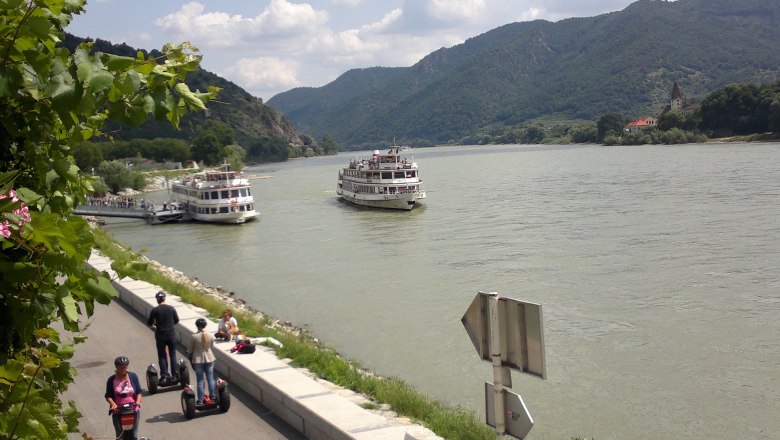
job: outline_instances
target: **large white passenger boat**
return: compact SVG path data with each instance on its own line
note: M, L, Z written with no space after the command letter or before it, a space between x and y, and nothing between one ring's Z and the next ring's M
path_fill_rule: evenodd
M172 183L172 200L185 206L188 214L192 219L205 222L211 222L241 224L256 218L260 215L254 208L254 201L249 180L242 176L241 172L226 170L217 170L213 171L203 171Z
M337 193L345 200L360 205L381 208L412 210L416 204L426 197L426 193L421 187L417 163L400 155L398 148L393 148L385 153L374 150L372 157L368 159L357 159L351 160L348 166L339 171L337 189Z

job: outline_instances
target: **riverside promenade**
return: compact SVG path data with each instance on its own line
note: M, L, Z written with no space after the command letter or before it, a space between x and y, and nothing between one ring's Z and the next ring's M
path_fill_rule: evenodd
M406 419L366 409L359 405L367 401L357 394L316 378L304 370L298 369L279 359L271 349L261 346L252 354L230 354L231 343L217 343L215 349L217 373L229 382L231 393L237 397L244 396L254 401L260 409L253 412L270 427L265 435L259 430L252 430L252 437L266 439L363 440L443 440L431 431ZM88 397L101 403L106 378L112 373L112 359L123 350L121 341L134 346L140 344L147 355L139 359L131 358L131 370L138 374L145 389L145 371L148 364L156 361L152 331L144 326L145 318L156 304L154 295L161 288L146 282L127 278L119 279L110 267L111 261L94 251L87 263L96 270L108 272L119 292L124 311L133 316L146 331L144 335L112 335L118 346L98 355L104 364L100 372L102 383L99 389L84 389L79 376L65 397L74 400L81 406ZM205 438L213 437L200 430L194 430L190 436L185 429L191 421L186 421L178 403L179 390L174 387L151 396L145 395L140 434L155 440L166 438ZM180 319L176 329L179 339L189 338L195 329L194 321L202 317L207 319L206 331L216 332L216 323L210 320L204 311L181 301L175 295L169 295L166 302L176 308ZM236 438L236 430L243 422L230 421L225 417L235 411L233 406L227 414L217 412L211 418L199 413L194 420L207 419L209 424L221 425L222 431ZM181 425L173 435L161 437L143 429L151 427L161 420ZM93 427L94 424L110 426L110 419L104 412L101 418L85 417L81 429L89 434L91 429L106 431L105 426ZM177 405L169 404L164 411L155 410L151 403L157 399L159 394L175 395ZM93 363L79 364L78 359L74 363L80 374ZM195 383L195 375L191 370L191 383Z

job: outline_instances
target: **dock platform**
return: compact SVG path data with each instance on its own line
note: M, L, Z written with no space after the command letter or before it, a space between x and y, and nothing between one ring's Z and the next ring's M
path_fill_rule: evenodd
M160 210L136 207L105 206L95 205L79 205L71 213L75 215L103 217L134 218L143 219L150 224L160 224L184 222L192 219L185 206L174 209L164 209Z

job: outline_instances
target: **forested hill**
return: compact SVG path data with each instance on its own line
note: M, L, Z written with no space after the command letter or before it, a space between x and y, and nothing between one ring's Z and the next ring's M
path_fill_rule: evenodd
M675 80L688 101L696 101L727 84L741 82L767 83L780 79L780 1L776 0L639 0L621 11L588 18L573 18L554 23L538 21L509 24L470 39L461 45L433 52L409 68L351 70L324 87L291 90L273 97L268 104L284 112L297 126L319 136L330 134L345 147L392 141L413 144L452 143L487 126L511 126L541 117L594 120L611 111L631 116L658 115L668 102Z
M111 132L115 139L149 139L161 137L189 139L193 136L195 128L207 118L225 123L235 130L237 142L250 152L259 145L281 139L299 150L307 148L317 149L317 142L310 136L299 132L285 115L275 109L264 104L261 99L255 98L237 85L203 69L199 70L188 75L186 83L193 90L206 91L209 85L222 88L216 100L208 103L208 112L188 113L181 122L179 131L175 129L168 123L158 123L151 121L138 128L130 128L123 126L109 125L104 129ZM113 44L105 40L95 39L93 47L95 51L131 57L135 57L138 50L125 44ZM77 45L86 39L67 34L63 45L73 51ZM158 51L146 52L154 56L162 56Z

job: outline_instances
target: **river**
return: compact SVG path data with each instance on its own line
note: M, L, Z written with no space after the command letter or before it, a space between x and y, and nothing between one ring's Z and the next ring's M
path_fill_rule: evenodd
M493 379L490 364L480 360L459 320L478 290L542 304L548 380L513 372L513 389L523 398L536 423L528 439L567 439L572 436L635 440L736 438L780 439L780 144L705 144L669 146L485 146L439 147L413 150L428 196L423 207L407 212L371 210L339 202L335 193L337 171L351 158L368 154L354 152L252 167L247 172L269 177L252 181L260 221L239 226L202 224L148 225L138 220L110 220L106 228L119 240L150 257L212 285L221 285L274 318L292 321L344 355L381 374L398 377L440 401L484 412L483 385Z

